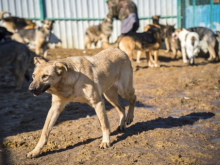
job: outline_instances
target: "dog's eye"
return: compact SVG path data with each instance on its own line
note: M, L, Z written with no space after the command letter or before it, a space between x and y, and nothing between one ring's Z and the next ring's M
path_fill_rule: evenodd
M42 79L44 79L48 78L48 75L44 75L43 74Z

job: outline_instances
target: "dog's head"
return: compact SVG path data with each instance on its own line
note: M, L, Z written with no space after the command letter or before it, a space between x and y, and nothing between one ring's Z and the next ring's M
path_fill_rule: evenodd
M44 20L42 21L43 25L43 29L44 28L48 30L52 30L54 21L48 20Z
M174 39L178 39L179 34L182 30L182 28L179 28L175 30L172 34L172 36Z
M154 15L153 17L152 15L153 24L155 24L159 25L159 23L160 15Z
M36 57L34 59L35 68L32 76L33 78L33 80L29 87L29 91L30 91L36 96L40 95L41 94L47 90L52 87L59 82L63 74L68 71L68 69L67 64L62 62L56 61L50 61L48 62L42 58Z
M113 20L113 19L106 17L103 19L103 23L108 23L112 24Z

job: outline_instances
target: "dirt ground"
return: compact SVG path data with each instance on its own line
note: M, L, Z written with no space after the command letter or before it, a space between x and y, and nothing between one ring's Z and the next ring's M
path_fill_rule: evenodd
M97 148L101 141L102 133L94 110L86 104L74 103L69 104L59 118L51 132L49 139L43 150L41 155L37 158L31 159L27 159L25 155L34 148L39 139L44 122L51 103L51 96L45 93L36 98L27 90L30 82L25 82L23 89L17 91L14 87L14 79L11 73L6 68L0 72L0 164L68 164L87 164L122 165L138 164L142 165L151 164L156 165L179 164L211 164L215 165L220 164L220 63L209 63L205 58L197 57L195 66L189 66L183 63L181 59L172 59L170 54L160 49L159 58L161 67L157 68L148 68L144 56L141 64L137 64L134 60L132 63L134 71L134 85L137 97L137 102L135 108L135 115L133 123L127 127L126 132L119 132L115 131L119 120L116 110L106 101L106 107L111 129L111 147L104 150ZM102 49L91 50L83 53L83 50L71 49L54 49L49 51L49 59L63 58L63 57L79 55L93 55ZM122 103L128 108L128 102L121 99ZM32 66L30 73L34 70Z

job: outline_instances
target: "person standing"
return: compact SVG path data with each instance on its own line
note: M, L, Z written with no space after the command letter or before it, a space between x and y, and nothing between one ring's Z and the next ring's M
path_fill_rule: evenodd
M121 34L127 34L131 32L136 32L139 27L139 21L137 7L135 3L131 0L106 0L108 7L109 13L108 11L107 17L111 19L115 18L121 21Z

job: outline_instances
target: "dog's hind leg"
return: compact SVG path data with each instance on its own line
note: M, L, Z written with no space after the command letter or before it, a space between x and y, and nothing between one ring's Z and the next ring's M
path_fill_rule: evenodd
M158 55L159 51L158 50L154 50L154 60L155 62L154 66L156 67L160 67L158 63Z
M120 102L118 98L117 87L114 85L108 89L104 94L104 95L107 100L110 103L115 107L119 114L119 125L117 129L118 130L124 130L125 128L125 109L124 107Z
M167 52L169 52L170 48L169 41L167 37L165 39L166 51Z
M140 59L142 52L141 51L137 51L137 57L136 62L139 63L140 63Z
M129 101L129 107L128 112L126 118L126 124L128 125L133 121L134 115L134 108L136 100L135 89L134 91L133 84L133 76L132 72L128 71L131 69L129 68L123 68L127 71L125 71L121 74L117 84L118 92L121 97Z
M216 58L216 53L214 49L211 45L208 45L208 49L210 56L208 59L208 61L210 61Z
M43 147L46 143L48 139L50 132L52 129L52 128L60 114L63 110L65 106L68 102L60 100L61 99L53 95L52 96L52 105L48 113L44 126L42 131L41 136L35 148L25 156L29 157L27 158L32 158L38 156L40 153Z
M97 100L92 100L91 103L90 103L95 110L98 118L100 122L103 136L102 138L102 142L99 147L102 149L107 148L110 146L110 131L109 124L106 112L104 101L102 97L103 96L99 96L99 100L97 97Z

